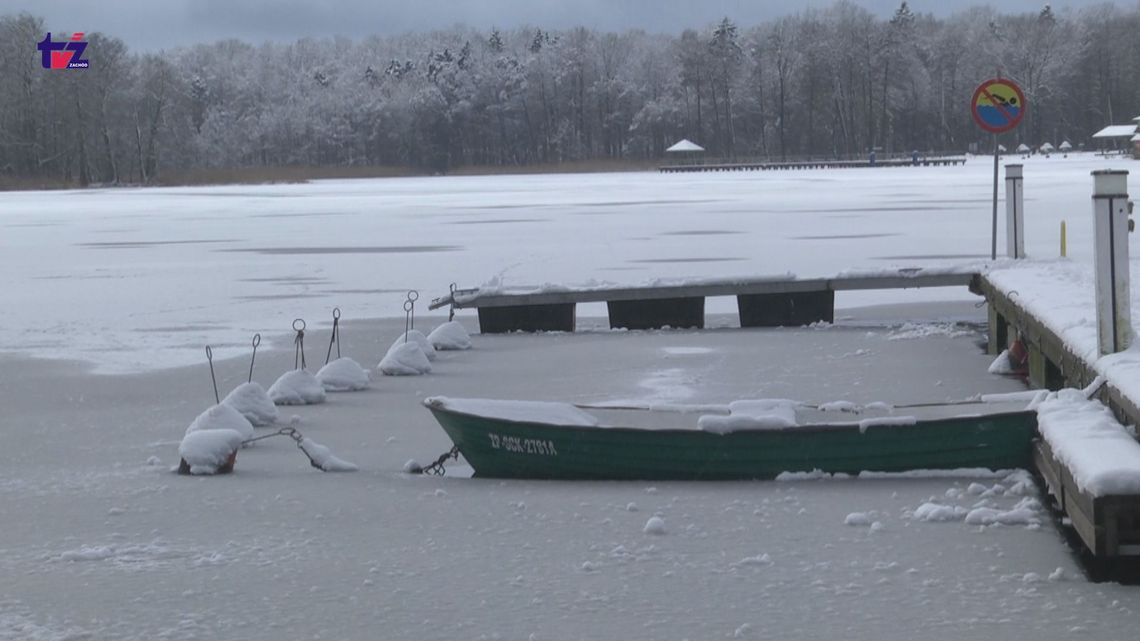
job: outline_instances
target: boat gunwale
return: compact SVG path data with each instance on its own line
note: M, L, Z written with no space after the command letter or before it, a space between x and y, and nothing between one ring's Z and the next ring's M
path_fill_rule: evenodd
M920 419L916 417L914 423L888 422L877 424L873 423L863 428L860 421L837 423L811 423L787 427L744 429L721 431L702 430L698 426L691 429L679 428L664 428L660 429L622 426L582 425L568 425L530 420L521 420L497 417L449 408L441 404L433 404L432 400L426 399L421 403L432 412L437 411L489 421L506 423L520 427L535 426L543 428L573 431L595 431L615 433L676 434L706 434L710 436L724 437L743 434L751 435L804 434L857 430L863 432L870 430L918 428L932 426L939 423L954 422L972 418L1002 418L1027 414L1037 414L1035 409L1027 409L977 414L964 414L947 417Z

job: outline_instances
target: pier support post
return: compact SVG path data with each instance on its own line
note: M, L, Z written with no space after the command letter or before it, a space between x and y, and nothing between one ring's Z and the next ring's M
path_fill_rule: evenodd
M1132 338L1130 311L1130 285L1128 235L1128 195L1127 184L1128 170L1100 170L1092 172L1094 179L1093 210L1094 218L1097 316L1099 353L1103 355L1123 351L1130 345Z
M1007 164L1005 184L1007 254L1012 259L1025 258L1024 227L1023 170L1022 164Z
M607 305L610 325L612 329L625 328L633 330L640 329L655 329L667 326L674 328L696 328L700 329L704 327L704 317L705 297L697 297L637 300L609 301Z
M992 302L988 306L988 353L996 356L1009 347L1008 330L1008 323Z
M528 305L493 307L478 307L478 313L480 332L484 334L505 333L516 331L532 332L545 331L558 331L573 332L575 328L575 303L559 304Z
M835 291L829 290L775 294L745 294L737 296L740 327L790 327L807 325L817 322L834 323L834 305Z

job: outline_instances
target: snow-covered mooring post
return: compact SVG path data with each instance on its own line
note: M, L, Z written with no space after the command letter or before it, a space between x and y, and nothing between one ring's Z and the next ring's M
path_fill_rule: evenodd
M1093 210L1094 218L1097 316L1099 353L1103 355L1124 351L1131 344L1130 291L1128 236L1128 207L1127 170L1100 170L1091 172L1094 178Z
M1023 165L1019 164L1007 164L1005 181L1007 254L1010 258L1019 259L1025 257L1024 229L1023 169Z

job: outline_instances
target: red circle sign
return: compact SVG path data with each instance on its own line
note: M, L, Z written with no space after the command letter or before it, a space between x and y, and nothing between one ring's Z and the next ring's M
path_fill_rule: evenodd
M987 132L998 134L1014 129L1024 117L1027 107L1025 97L1020 87L1013 81L1006 79L991 79L985 81L978 86L971 101L971 112L976 123Z

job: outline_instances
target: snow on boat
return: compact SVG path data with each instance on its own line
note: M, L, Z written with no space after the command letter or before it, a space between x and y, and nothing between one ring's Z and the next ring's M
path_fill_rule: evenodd
M786 400L738 401L726 406L647 406L638 410L592 407L591 412L567 403L431 397L423 401L479 477L554 479L699 480L771 479L784 472L858 473L971 468L1008 469L1029 467L1032 442L1037 432L1037 416L1021 401L894 408L879 403L862 408L846 402L813 407Z

